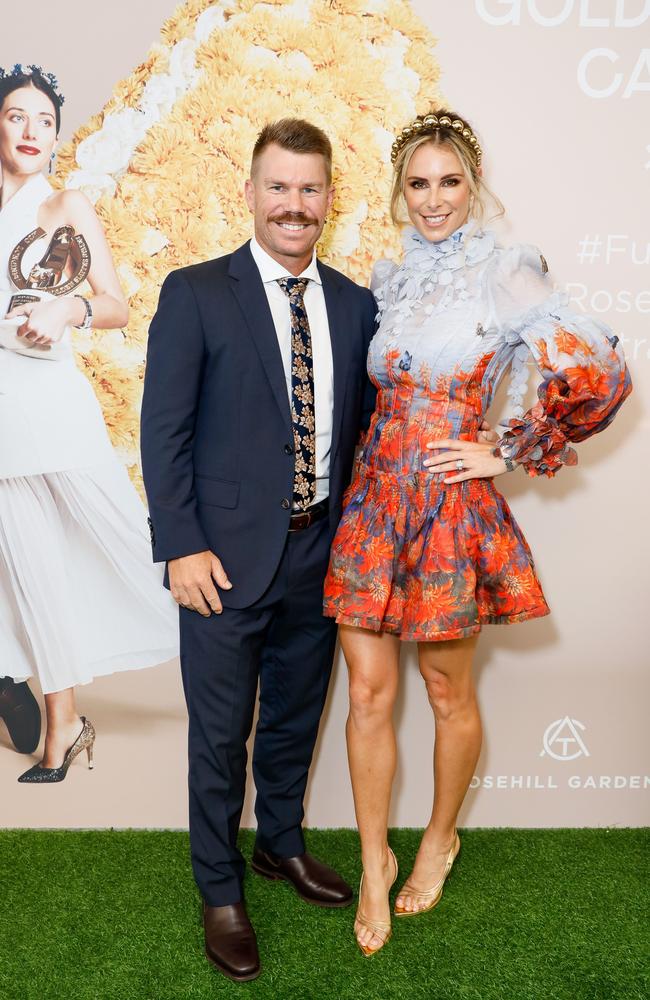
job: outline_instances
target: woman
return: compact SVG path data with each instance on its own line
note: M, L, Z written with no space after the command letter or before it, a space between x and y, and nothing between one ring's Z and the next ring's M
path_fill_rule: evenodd
M108 328L124 326L129 315L102 228L90 202L79 191L54 192L41 172L52 160L60 125L61 96L56 91L54 78L33 67L17 67L9 74L0 71L0 162L3 170L0 197L0 295L3 320L0 358L0 673L19 682L37 676L45 697L47 728L43 759L17 780L40 783L62 781L73 759L86 748L90 767L95 733L91 723L76 711L74 688L104 674L166 661L178 650L175 607L151 561L144 510L126 472L113 451L97 401L87 380L75 367L70 337L70 326ZM70 226L89 248L92 301L71 293L32 301L21 299L7 313L16 289L16 260L27 284L66 282L82 262L82 251L66 255L53 237L62 226Z
M400 267L380 261L372 277L381 322L369 350L368 371L378 390L377 403L334 543L325 588L325 613L336 618L350 676L350 706L347 739L356 813L361 837L363 872L355 934L365 956L378 951L390 937L389 889L397 876L397 863L387 843L388 811L396 759L392 714L397 690L400 640L417 641L420 670L435 717L434 803L412 871L396 899L397 916L417 915L435 907L460 846L455 824L481 749L481 724L471 672L477 637L484 623L510 623L546 615L548 610L526 541L492 479L521 465L529 475L549 475L577 459L569 445L605 428L631 389L621 349L606 326L570 312L563 295L553 292L544 258L533 247L498 248L492 234L480 228L489 195L480 173L481 147L467 122L444 109L417 120L403 130L393 146L394 178L391 205L393 221L400 224L404 206L411 224L403 233L404 257ZM500 381L510 366L515 417L496 446L480 441L477 432ZM543 377L536 405L523 415L526 361L531 353Z

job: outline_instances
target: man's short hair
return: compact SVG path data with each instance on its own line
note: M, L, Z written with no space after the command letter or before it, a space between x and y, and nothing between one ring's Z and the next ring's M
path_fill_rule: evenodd
M331 184L332 168L332 148L330 140L322 130L306 120L295 118L286 118L265 125L258 137L253 150L251 162L251 177L255 169L256 162L264 150L270 145L274 144L284 149L300 154L320 154L323 158L326 170L327 184Z

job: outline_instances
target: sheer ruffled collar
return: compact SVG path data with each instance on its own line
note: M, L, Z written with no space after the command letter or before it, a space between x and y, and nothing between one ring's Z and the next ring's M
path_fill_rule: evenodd
M421 309L426 317L452 306L459 306L469 298L466 269L487 259L495 251L496 239L492 232L476 229L475 221L469 221L444 240L431 243L413 227L405 228L402 237L404 252L402 263L394 268L383 283L374 290L380 317L388 309L394 309L403 319Z
M475 223L469 221L444 240L436 242L429 241L413 227L408 227L403 231L402 240L404 252L403 265L407 270L418 272L425 271L440 278L440 272L451 272L468 265L473 265L487 258L495 248L495 238L493 233L475 229ZM451 280L450 273L447 280Z

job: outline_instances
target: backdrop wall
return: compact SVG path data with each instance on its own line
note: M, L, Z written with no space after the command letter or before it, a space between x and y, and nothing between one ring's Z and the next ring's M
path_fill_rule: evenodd
M648 517L647 402L650 379L650 244L648 235L650 0L461 0L455 4L400 0L272 2L194 0L180 7L158 0L139 10L121 0L110 5L67 3L62 17L41 1L13 14L0 39L0 65L34 61L57 73L65 96L63 138L55 181L87 190L104 221L131 308L129 329L78 340L78 362L96 388L114 443L137 479L137 421L146 331L163 277L174 267L227 252L248 237L251 225L240 194L253 140L263 121L288 113L304 114L325 127L335 143L338 199L321 251L326 260L363 282L375 257L398 254L398 241L386 218L392 132L442 97L471 120L481 134L487 180L507 204L507 218L498 228L503 240L536 242L579 308L604 318L624 342L636 390L606 434L579 446L580 464L550 481L528 480L522 473L499 480L531 545L552 611L552 617L508 628L486 627L478 650L478 683L486 733L485 748L461 818L462 825L642 825L648 823L647 700ZM186 826L185 713L176 662L152 670L102 679L80 692L80 704L98 730L95 772L75 767L64 784L37 788L14 782L24 766L0 733L2 826ZM432 720L411 647L406 649L398 710L400 764L391 821L399 825L424 825L431 796ZM337 665L310 786L306 821L317 826L354 825L343 732L347 695L343 659ZM249 794L243 825L254 823Z

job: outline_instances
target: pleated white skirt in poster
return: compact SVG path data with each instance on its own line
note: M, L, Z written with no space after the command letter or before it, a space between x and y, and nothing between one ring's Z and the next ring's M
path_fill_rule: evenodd
M92 681L97 676L164 663L178 654L178 607L162 584L162 566L152 564L145 510L123 466L113 461L90 469L0 479L0 674L19 680L37 677L45 694Z

